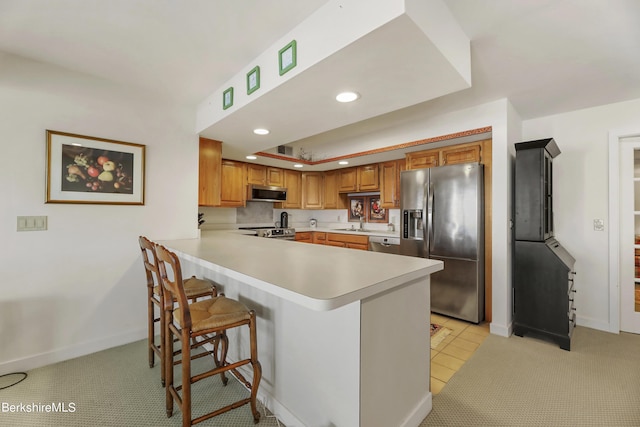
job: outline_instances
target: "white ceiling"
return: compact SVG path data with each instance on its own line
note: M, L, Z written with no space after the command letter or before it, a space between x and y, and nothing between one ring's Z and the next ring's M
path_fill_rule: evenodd
M108 0L0 0L0 52L18 55L113 80L123 84L155 92L171 100L194 108L302 21L328 1L324 0ZM471 65L472 87L409 107L411 111L461 108L507 97L523 119L527 119L640 97L640 0L442 0L471 41ZM324 145L341 132L357 135L359 124L305 138L307 144ZM380 122L396 120L399 115L391 113L374 119ZM368 119L362 130L370 133L375 126ZM398 86L411 85L416 82L398 81ZM245 154L240 148L234 155Z

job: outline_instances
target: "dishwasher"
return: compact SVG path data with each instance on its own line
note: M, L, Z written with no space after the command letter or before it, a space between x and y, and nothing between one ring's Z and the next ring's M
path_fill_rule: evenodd
M391 237L373 236L369 236L369 251L382 252L384 253L399 254L400 242L400 237Z

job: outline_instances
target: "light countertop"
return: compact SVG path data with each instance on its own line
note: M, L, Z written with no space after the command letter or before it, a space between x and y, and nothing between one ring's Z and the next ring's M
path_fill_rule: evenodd
M189 239L162 241L158 242L176 253L180 257L233 278L257 288L311 309L321 311L330 310L372 296L443 269L442 261L304 243L287 240L260 238L237 231L203 231L200 239ZM335 231L320 229L308 229L315 231Z

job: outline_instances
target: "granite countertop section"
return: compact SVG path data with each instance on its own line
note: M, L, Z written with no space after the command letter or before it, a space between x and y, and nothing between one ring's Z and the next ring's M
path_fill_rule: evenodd
M163 241L158 241L182 258L282 298L313 310L322 311L331 310L373 296L443 269L443 262L435 260L297 242L288 240L259 238L234 231L206 231L201 234L201 238Z

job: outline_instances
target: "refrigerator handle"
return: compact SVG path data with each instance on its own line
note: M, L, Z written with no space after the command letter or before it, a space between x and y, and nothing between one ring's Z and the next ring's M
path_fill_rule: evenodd
M430 180L429 183L426 187L427 193L427 197L425 197L426 205L426 209L425 209L427 216L426 220L425 247L425 253L429 258L430 255L433 237L433 217L434 197L433 186Z

